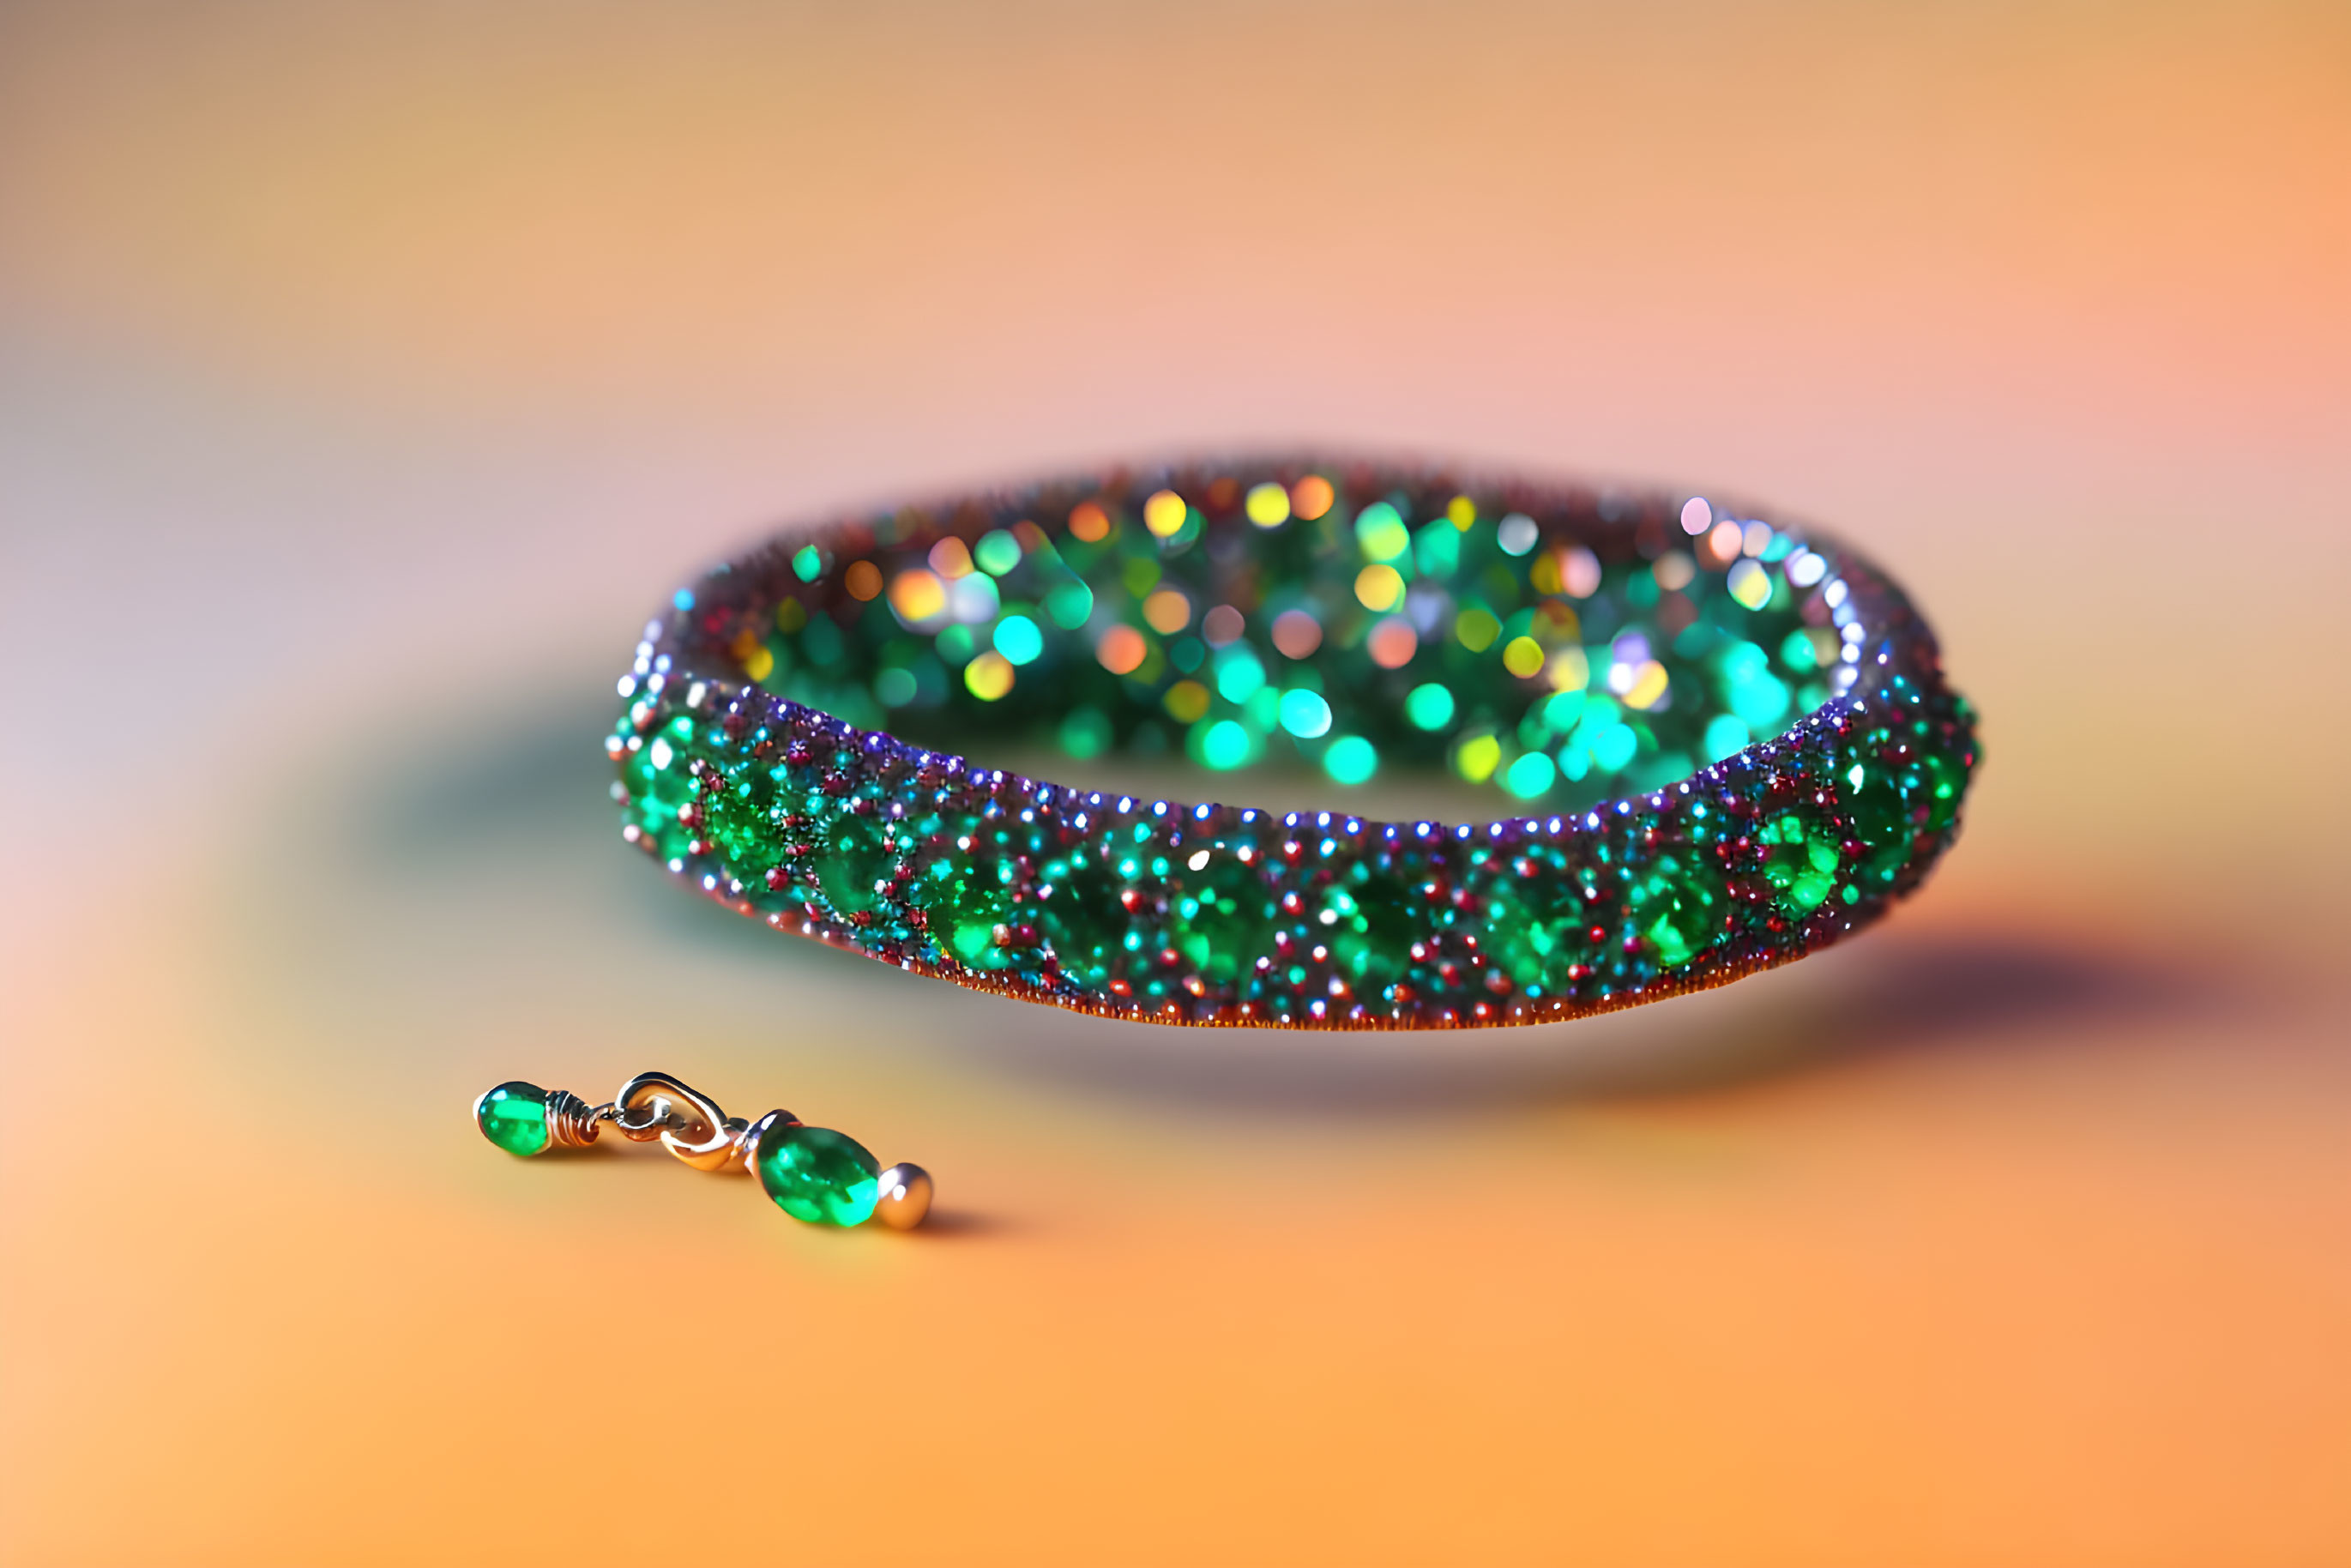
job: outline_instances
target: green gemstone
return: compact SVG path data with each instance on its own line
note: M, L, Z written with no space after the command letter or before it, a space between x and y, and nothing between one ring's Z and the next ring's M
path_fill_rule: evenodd
M1562 879L1552 882L1505 880L1497 884L1489 903L1489 928L1493 933L1492 957L1518 987L1565 988L1572 967L1594 957L1587 933L1591 919L1584 912L1580 885Z
M879 1166L874 1156L854 1140L830 1129L799 1125L771 1127L760 1137L755 1169L763 1189L786 1213L807 1223L853 1226L865 1221L877 1204Z
M976 967L992 969L1006 966L1011 956L996 943L996 933L1012 911L998 864L993 859L957 862L943 860L934 862L929 879L917 889L916 898L928 917L931 933L947 955Z
M1170 946L1186 956L1214 984L1231 984L1242 966L1267 946L1272 898L1255 862L1245 862L1229 853L1217 853L1201 871L1185 871L1172 880L1167 929Z
M1130 921L1119 897L1125 885L1107 868L1102 856L1080 850L1066 859L1049 862L1045 872L1054 892L1037 906L1037 923L1044 940L1063 964L1082 969L1108 963L1126 931Z
M1397 875L1373 871L1358 862L1345 891L1353 910L1332 924L1331 945L1339 967L1358 988L1375 995L1405 977L1411 961L1406 950L1424 932L1413 890ZM1326 895L1326 904L1336 904L1335 898Z
M1956 820L1968 779L1968 767L1959 756L1938 749L1928 751L1924 758L1927 771L1928 831L1938 834L1949 829Z
M775 789L772 781L761 769L741 768L708 800L706 839L716 843L737 875L747 877L780 862L774 816Z
M1892 881L1910 857L1917 833L1904 777L1890 767L1880 765L1857 765L1844 774L1845 789L1840 791L1852 819L1855 838L1865 848L1865 865L1882 881Z
M1712 945L1725 931L1723 916L1728 905L1728 889L1712 864L1696 855L1684 860L1669 854L1659 857L1650 876L1630 886L1627 903L1635 922L1663 967L1678 967Z
M477 1124L485 1136L496 1146L517 1156L532 1156L549 1148L551 1139L547 1104L548 1092L525 1082L510 1082L493 1088L477 1102L475 1112Z
M814 864L820 885L835 912L842 915L873 910L877 904L876 883L887 877L896 865L896 853L885 844L883 826L868 819L844 812L832 818L823 828Z

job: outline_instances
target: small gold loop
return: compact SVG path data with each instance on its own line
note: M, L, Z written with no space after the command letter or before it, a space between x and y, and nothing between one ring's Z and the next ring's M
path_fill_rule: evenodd
M668 1074L645 1071L630 1080L614 1097L616 1123L625 1135L642 1142L657 1137L668 1152L684 1163L703 1170L719 1171L741 1160L740 1138L746 1124L739 1119L729 1119L714 1100Z

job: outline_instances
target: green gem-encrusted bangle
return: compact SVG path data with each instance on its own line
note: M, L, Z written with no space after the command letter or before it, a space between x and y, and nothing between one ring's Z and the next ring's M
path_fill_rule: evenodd
M1943 683L1934 636L1897 588L1849 549L1701 498L1475 478L1360 463L1290 460L1140 468L884 512L778 538L683 589L640 643L609 743L627 839L707 894L773 926L976 988L1110 1016L1171 1023L1362 1029L1555 1021L1711 986L1800 956L1864 925L1916 886L1953 838L1977 750L1970 706ZM1047 743L1071 757L1181 755L1210 774L1301 759L1329 777L1333 810L1298 813L1086 791L975 765L960 751L979 743ZM1343 809L1351 787L1400 769L1440 770L1495 791L1497 816L1479 822L1374 821Z

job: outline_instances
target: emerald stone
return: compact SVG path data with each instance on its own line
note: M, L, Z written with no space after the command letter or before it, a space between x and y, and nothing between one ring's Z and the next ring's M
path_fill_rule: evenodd
M1815 825L1813 837L1800 818L1790 813L1767 825L1755 836L1768 848L1763 870L1766 880L1779 892L1779 902L1792 914L1808 915L1826 900L1836 885L1840 857L1825 829Z
M1106 965L1117 952L1131 922L1119 896L1124 886L1106 866L1102 855L1084 852L1082 846L1066 859L1048 862L1043 871L1053 891L1037 905L1036 922L1044 939L1064 965L1082 969Z
M532 1156L547 1149L551 1142L546 1091L526 1082L510 1082L493 1088L476 1103L476 1123L485 1136L496 1146L517 1156Z
M1186 871L1174 879L1167 925L1168 945L1183 954L1214 984L1229 985L1244 965L1267 947L1272 898L1256 864L1228 853L1213 853L1211 862L1198 871Z
M1587 931L1593 918L1582 894L1583 883L1563 873L1551 877L1522 878L1514 873L1499 877L1492 885L1488 926L1492 933L1490 955L1502 971L1519 987L1565 988L1572 967L1594 956ZM1383 953L1400 955L1410 937L1402 942L1389 941L1379 945Z
M870 1217L878 1200L879 1162L855 1140L831 1129L798 1125L779 1125L768 1128L759 1139L755 1171L764 1190L786 1213L807 1223L855 1226Z
M944 860L934 862L931 877L920 889L919 901L929 918L931 931L947 954L980 969L1001 967L1009 956L996 942L995 933L1010 913L1011 904L995 860L984 859L958 864Z
M1659 857L1649 878L1632 884L1627 901L1635 924L1653 949L1660 967L1678 967L1707 948L1724 932L1723 915L1728 901L1727 887L1709 862L1695 855L1685 861L1669 854Z
M774 818L775 788L764 770L757 768L738 768L707 801L707 839L716 844L739 875L760 873L779 862Z
M1845 776L1849 786L1856 771L1863 781L1844 792L1855 839L1864 848L1863 863L1868 873L1886 883L1891 883L1910 858L1917 831L1909 798L1922 792L1915 788L1915 775L1906 775L1890 767L1858 765Z
M883 827L872 821L842 811L824 825L814 865L820 884L832 909L843 915L872 911L877 904L876 883L890 875L896 862L896 855L885 843Z
M1969 764L1965 757L1953 751L1928 749L1924 758L1928 779L1928 831L1940 835L1955 822L1967 783Z

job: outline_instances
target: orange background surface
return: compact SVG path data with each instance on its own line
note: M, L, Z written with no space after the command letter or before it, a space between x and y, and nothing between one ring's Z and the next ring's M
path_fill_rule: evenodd
M9 1092L0 1157L0 1556L24 1565L651 1562L771 1554L835 1563L2315 1564L2351 1559L2351 1058L2345 1025L2345 632L2351 604L2351 26L2340 6L2176 5L14 5L0 11L0 596L10 655L0 990ZM980 998L758 931L666 885L616 842L598 743L614 674L665 589L772 522L1109 457L1301 440L1721 488L1838 528L1917 591L1989 745L1962 842L1925 894L1864 941L1719 992L1560 1029L1367 1040L1151 1030ZM675 1071L747 1114L778 1103L939 1174L934 1230L823 1234L640 1147L517 1164L472 1131L473 1094L516 1075L600 1096L639 1068Z

